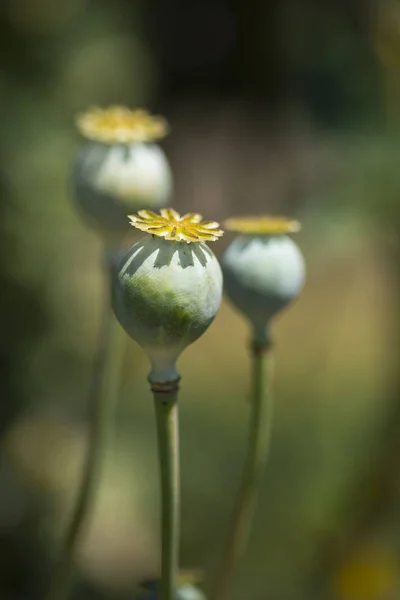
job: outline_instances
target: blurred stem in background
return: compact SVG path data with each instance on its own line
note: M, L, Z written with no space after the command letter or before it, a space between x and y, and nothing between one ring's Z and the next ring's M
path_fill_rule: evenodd
M226 543L220 568L212 595L212 600L231 600L235 573L246 550L262 481L262 477L268 454L270 443L272 421L273 401L271 386L273 363L273 353L270 345L253 342L252 347L252 388L251 409L246 456L241 485L236 501L232 522Z
M162 525L162 546L161 567L160 600L175 600L175 588L178 572L179 548L179 513L180 497L179 449L178 402L178 382L171 382L170 389L166 391L155 384L152 384L156 414L158 445L161 482Z
M98 345L88 397L89 421L88 447L76 499L66 531L59 557L47 596L47 600L66 600L72 591L77 550L83 534L88 525L88 521L92 513L100 478L103 461L114 426L114 415L120 377L125 335L111 310L110 301L110 281L113 271L113 264L111 260L107 260L106 276L106 288L101 297L104 298L101 320Z

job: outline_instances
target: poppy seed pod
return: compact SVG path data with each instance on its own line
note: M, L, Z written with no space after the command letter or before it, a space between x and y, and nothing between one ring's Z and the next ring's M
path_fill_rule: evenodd
M84 114L77 119L78 128L87 141L78 150L72 173L72 190L75 201L86 219L106 236L117 238L128 231L129 224L127 218L128 214L142 208L158 208L166 205L172 189L172 178L170 168L163 150L154 142L166 135L167 125L163 119L151 116L143 110L130 111L126 108L116 106L104 110L94 109Z
M204 594L198 587L198 585L202 579L196 571L183 571L178 574L175 595L176 600L207 600ZM145 600L159 600L160 596L158 590L159 581L155 580L149 580L141 584L140 587L144 594L139 597Z
M226 220L226 229L240 233L228 247L222 256L221 263L224 276L224 288L229 299L243 312L253 325L257 342L264 343L269 342L265 333L271 318L289 304L300 292L304 284L305 268L303 257L296 244L285 234L299 230L299 223L276 217L260 217L258 218L240 218Z
M153 383L171 382L179 378L175 368L175 362L182 351L204 333L214 318L220 305L222 296L222 272L218 261L212 251L204 242L217 239L223 233L216 222L203 222L200 215L192 214L181 216L172 209L162 209L160 215L144 210L130 217L132 225L151 234L138 241L123 255L114 277L112 295L113 306L116 317L129 336L140 344L149 356L152 366L149 380Z
M175 600L207 600L203 592L193 585L188 583L189 584L182 584L178 586L175 592ZM157 590L157 585L152 586L148 586L150 590L143 596L143 600L161 600Z

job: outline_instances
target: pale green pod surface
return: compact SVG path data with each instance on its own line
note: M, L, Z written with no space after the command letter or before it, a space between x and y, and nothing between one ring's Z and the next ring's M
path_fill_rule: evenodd
M302 254L293 240L284 235L247 235L243 234L236 237L226 250L222 258L221 263L224 275L224 287L227 295L234 304L243 312L257 329L264 328L273 316L289 304L300 292L304 285L305 273L305 266Z
M190 584L180 585L176 593L177 600L207 600L203 592L196 587Z
M127 333L145 349L152 363L151 381L167 381L176 379L175 362L182 351L204 333L214 318L220 305L222 296L222 273L218 260L206 244L169 241L159 237L146 236L131 247L122 258L114 278L112 294L114 311L120 323Z
M142 208L157 209L166 205L170 196L172 187L172 177L170 168L164 152L157 144L147 142L119 143L107 144L89 140L79 150L76 157L72 174L72 196L86 219L94 225L108 232L127 232L129 228L128 215Z
M203 592L193 585L191 584L182 584L177 587L175 594L175 600L206 600L206 597ZM143 598L143 600L159 600L159 596L157 590L156 584L152 584L154 585L148 586L152 588Z

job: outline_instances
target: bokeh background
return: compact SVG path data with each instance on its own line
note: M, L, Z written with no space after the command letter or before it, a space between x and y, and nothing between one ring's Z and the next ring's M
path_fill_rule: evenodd
M88 106L115 103L146 107L167 117L172 129L164 144L175 176L174 208L201 212L206 218L220 220L234 214L268 212L300 218L304 229L296 238L308 262L308 281L302 297L276 322L277 372L275 385L277 401L271 455L248 554L238 577L234 600L394 600L400 598L400 331L398 315L400 300L400 2L393 0L130 0L1 0L0 13L0 594L3 599L28 600L42 598L84 455L87 426L87 395L103 296L99 240L82 224L70 201L68 183L71 162L79 142L73 117ZM182 514L181 566L202 569L207 590L218 561L243 460L249 382L248 329L242 319L226 302L208 333L181 358ZM132 342L127 342L113 451L108 456L95 514L80 551L80 585L75 598L135 598L138 581L158 573L158 479L153 409L146 379L149 366L143 352ZM229 235L212 247L220 255Z

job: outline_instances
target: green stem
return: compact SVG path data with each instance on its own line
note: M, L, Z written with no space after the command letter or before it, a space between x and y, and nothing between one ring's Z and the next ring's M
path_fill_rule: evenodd
M89 422L88 445L76 499L66 530L59 557L54 572L46 600L66 600L72 592L77 550L79 544L87 528L89 519L92 512L104 457L114 425L115 404L124 346L124 337L122 331L111 310L109 299L109 286L107 286L100 329L98 349L93 369L93 374L88 396Z
M272 363L272 353L267 346L254 343L252 355L252 398L246 457L242 477L242 482L236 500L231 526L223 553L223 557L212 596L212 600L231 600L235 573L247 547L250 532L257 501L260 490L264 468L268 454L271 430L273 402L270 386Z
M179 505L180 497L179 452L178 405L177 399L178 395L177 383L172 383L170 391L162 391L153 385L154 398L156 415L159 459L161 483L161 502L162 506L161 515L161 567L160 600L174 600L178 568L179 542Z

